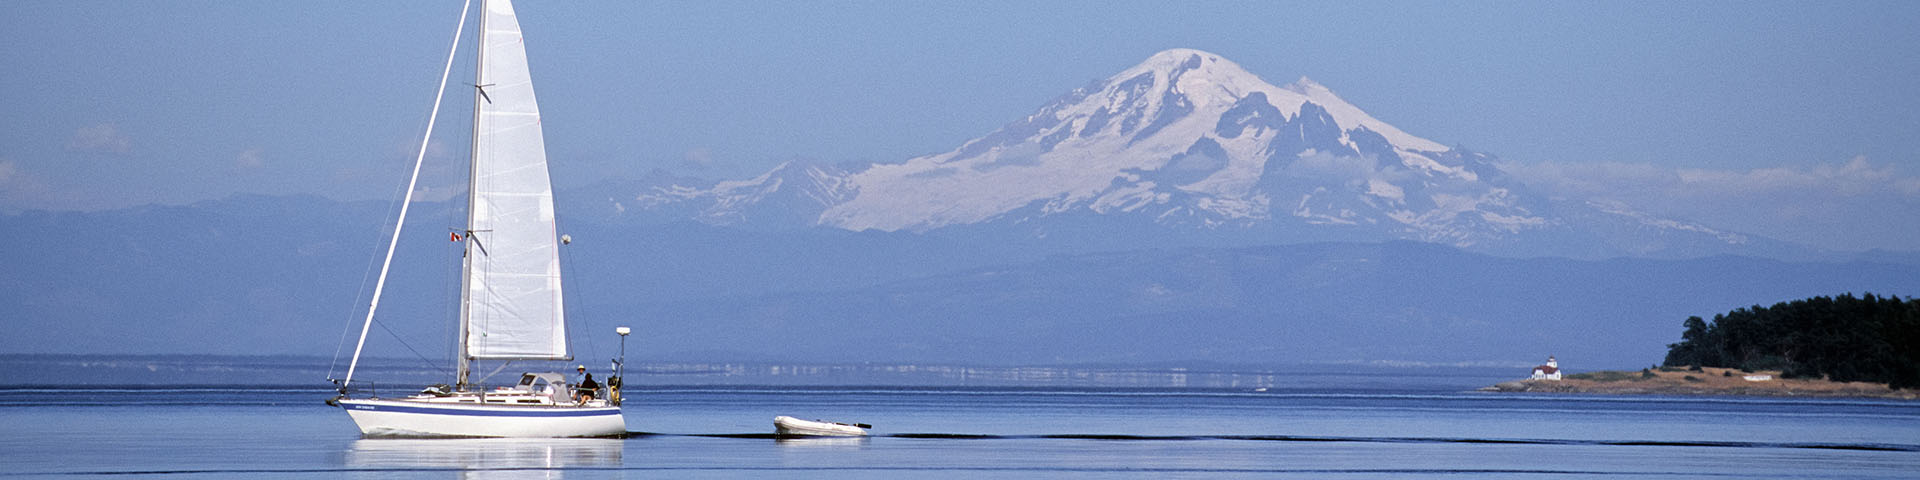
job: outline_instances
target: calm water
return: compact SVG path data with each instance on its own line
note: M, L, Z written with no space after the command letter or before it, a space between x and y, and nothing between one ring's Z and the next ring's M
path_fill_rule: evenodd
M0 387L0 476L142 475L199 478L313 477L528 478L841 477L1409 478L1920 478L1920 403L1883 401L1493 395L1439 391L1289 391L1113 389L652 387L632 392L625 413L633 438L545 440L364 440L342 411L324 406L325 389L141 388L70 390ZM876 437L863 439L778 440L766 437L775 415L872 423Z

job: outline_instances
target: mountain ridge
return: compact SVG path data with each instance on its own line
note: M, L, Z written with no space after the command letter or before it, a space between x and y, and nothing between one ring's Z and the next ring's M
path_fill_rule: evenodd
M1654 217L1621 204L1550 198L1534 192L1499 168L1497 157L1417 137L1373 117L1307 77L1276 87L1221 56L1195 49L1169 49L1116 74L1061 96L1029 115L945 152L888 163L822 168L820 163L785 163L756 178L647 188L626 193L642 210L699 212L675 217L749 229L826 228L924 233L966 226L1038 232L1055 223L1137 223L1123 218L1138 217L1169 230L1195 231L1247 245L1329 237L1371 241L1412 240L1441 243L1488 253L1603 258L1620 255L1677 257L1704 254L1804 255L1807 248L1676 219ZM796 168L810 176L809 182L790 182Z
M1050 256L1034 262L975 268L870 286L802 293L779 293L735 298L723 303L668 301L630 307L645 317L678 318L689 328L646 341L648 351L689 353L712 337L725 336L727 347L743 352L783 348L790 357L824 361L857 361L873 357L931 363L985 357L1013 363L1084 362L1241 362L1264 363L1417 361L1430 362L1487 362L1554 354L1612 368L1631 367L1659 354L1686 316L1747 304L1755 297L1786 298L1817 291L1914 291L1913 266L1860 263L1793 263L1734 255L1686 260L1615 259L1594 261L1498 258L1427 243L1402 241L1383 243L1320 243L1240 248L1193 248ZM862 345L857 353L833 346Z
M980 225L924 233L809 229L753 231L683 220L666 224L601 223L605 218L566 216L569 307L583 356L612 352L611 327L628 324L641 333L629 347L663 359L727 360L720 352L798 361L1088 362L1525 361L1537 356L1533 345L1600 361L1616 351L1652 355L1673 336L1684 317L1788 298L1855 292L1908 295L1920 292L1920 257L1913 252L1873 252L1797 261L1718 255L1678 260L1635 258L1592 260L1499 257L1431 243L1325 241L1249 246L1223 241L1203 246L1150 248L1105 222L1048 225L1040 237ZM324 354L364 317L367 276L389 236L379 202L336 202L317 197L255 195L184 205L91 212L33 212L0 215L0 317L21 320L0 323L0 353L83 353ZM448 351L460 251L439 226L459 219L457 201L416 204L370 347L388 356ZM1542 324L1587 340L1578 346L1554 347L1535 328ZM865 344L859 356L805 345L840 345ZM1147 346L1138 340L1172 335L1179 341ZM1159 235L1179 235L1145 222L1136 227Z

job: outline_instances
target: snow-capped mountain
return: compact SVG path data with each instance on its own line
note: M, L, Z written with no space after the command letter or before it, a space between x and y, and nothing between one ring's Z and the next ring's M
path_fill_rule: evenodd
M781 228L817 225L820 212L832 206L844 203L854 195L847 170L828 165L788 161L755 178L735 181L722 181L705 188L672 185L652 188L650 192L635 198L638 209L649 210L681 208L695 220L708 224L749 226L760 228Z
M1218 55L1188 48L1157 53L1141 64L1063 96L1026 117L945 153L850 169L787 163L757 178L702 186L658 187L636 196L641 208L696 210L695 219L706 223L749 227L814 225L850 230L926 232L960 225L1043 225L1051 220L1088 217L1145 221L1167 228L1224 232L1266 232L1326 229L1347 232L1344 238L1409 239L1480 249L1504 249L1533 239L1593 244L1604 254L1635 254L1647 249L1633 244L1649 228L1693 242L1739 244L1748 238L1682 222L1649 217L1615 205L1600 206L1533 195L1494 166L1490 157L1414 136L1371 116L1308 78L1277 87ZM1579 223L1606 223L1627 236L1592 231Z
M1337 223L1367 221L1354 212L1312 198L1313 191L1282 197L1268 190L1283 183L1298 158L1312 158L1314 172L1349 174L1352 166L1376 173L1383 168L1355 164L1389 162L1388 169L1411 164L1427 177L1473 177L1469 171L1433 161L1448 148L1407 134L1368 115L1306 79L1284 88L1274 87L1227 60L1197 50L1169 50L1104 81L1073 92L1028 117L947 153L912 159L897 165L877 165L850 178L860 194L824 213L820 223L850 229L921 230L987 221L1023 209L1037 216L1085 209L1097 213L1136 213L1174 219L1196 218L1208 225L1269 218L1275 211ZM1405 202L1404 192L1383 178L1355 177L1357 188L1383 206Z

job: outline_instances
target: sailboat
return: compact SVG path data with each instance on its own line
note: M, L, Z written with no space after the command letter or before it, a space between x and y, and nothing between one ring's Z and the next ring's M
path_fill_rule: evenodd
M474 361L570 360L562 302L560 267L554 208L540 119L518 21L509 0L482 0L477 60L467 227L451 236L465 242L456 384L434 386L413 395L395 398L351 398L349 388L376 311L425 151L425 138L394 231L359 340L344 380L338 380L340 395L328 402L344 409L366 437L593 437L625 435L626 429L617 398L610 402L607 395L576 396L559 373L526 373L512 386L487 389L469 382ZM430 138L439 103L437 99L426 136ZM467 8L463 10L455 38L466 24ZM459 41L449 55L446 72L450 72ZM440 89L444 93L447 75L443 73Z

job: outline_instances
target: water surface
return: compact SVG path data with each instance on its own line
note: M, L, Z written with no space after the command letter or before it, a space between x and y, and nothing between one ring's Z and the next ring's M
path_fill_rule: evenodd
M942 477L1335 478L1910 478L1920 471L1920 403L1881 400L1636 397L1489 394L1451 391L1176 389L954 387L647 387L630 392L626 411L630 439L481 440L362 439L344 413L321 404L329 392L312 388L0 388L0 422L11 434L0 438L1 476L145 475L178 477L553 478L761 477L856 478ZM876 436L862 439L774 439L769 435L775 415L870 423Z

